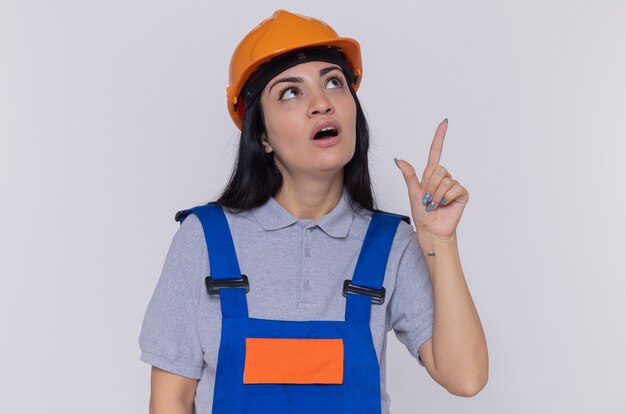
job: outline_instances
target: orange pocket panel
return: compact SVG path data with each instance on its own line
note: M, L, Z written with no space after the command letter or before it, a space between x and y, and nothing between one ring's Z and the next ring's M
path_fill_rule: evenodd
M246 338L246 351L244 371L244 384L278 383L291 384L343 384L344 348L342 339L308 339L286 338Z

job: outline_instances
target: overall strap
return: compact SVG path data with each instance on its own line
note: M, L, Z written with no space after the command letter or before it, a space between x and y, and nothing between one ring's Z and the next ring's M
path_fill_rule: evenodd
M208 204L180 211L176 215L176 220L182 223L187 216L192 213L198 217L203 227L209 258L210 274L205 280L209 294L219 294L222 314L223 317L248 317L248 311L246 297L247 287L247 277L241 274L232 237L228 223L221 206L215 203Z
M371 221L367 230L351 282L347 280L344 284L344 294L347 298L345 320L352 322L369 323L372 303L382 304L384 300L384 288L382 288L385 272L392 243L402 216L395 214L383 212L375 212L372 216Z

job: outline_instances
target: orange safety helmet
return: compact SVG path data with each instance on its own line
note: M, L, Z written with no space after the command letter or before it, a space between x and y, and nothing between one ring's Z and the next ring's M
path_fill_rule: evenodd
M345 56L347 65L353 70L354 80L353 88L355 92L358 88L362 77L362 64L359 44L355 39L341 37L327 24L321 20L293 13L281 9L274 12L272 16L263 21L243 38L235 50L231 58L229 72L229 85L226 89L228 110L232 119L240 130L242 126L242 106L240 100L241 91L251 74L267 61L276 56L301 48L316 46L325 46L338 48Z

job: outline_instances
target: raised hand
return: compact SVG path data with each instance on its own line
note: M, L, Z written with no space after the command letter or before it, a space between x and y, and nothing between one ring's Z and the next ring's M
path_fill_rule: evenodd
M456 229L464 209L469 199L469 193L458 181L453 179L447 169L439 164L448 123L447 117L438 125L431 145L427 163L420 182L413 167L409 162L402 160L396 160L396 164L403 174L408 190L413 220L417 231L427 232L442 239L456 237Z

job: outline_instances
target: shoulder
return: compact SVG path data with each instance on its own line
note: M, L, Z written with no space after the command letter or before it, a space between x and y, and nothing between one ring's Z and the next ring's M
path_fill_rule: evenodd
M178 211L173 219L181 224L174 236L173 244L177 246L178 250L187 252L191 255L206 254L206 244L205 231L210 231L210 229L204 227L209 224L203 222L192 210L199 207L204 207L204 205ZM253 215L253 211L249 209L238 211L230 209L225 207L221 207L228 224L229 230L233 233L245 232L255 225L256 221Z
M178 220L180 225L174 237L176 239L181 243L186 243L198 238L198 237L203 236L203 231L201 222L199 218L194 214L187 214L183 219Z
M404 250L411 239L416 237L416 233L411 221L410 217L390 210L384 210L376 209L372 211L363 207L360 205L352 206L356 217L368 224L369 224L374 213L380 213L395 216L400 219L394 238L394 242L392 248L393 250L400 248Z
M224 214L228 224L232 228L238 226L244 226L249 225L252 220L254 223L254 215L253 215L255 208L239 210L228 208L230 207L220 206L220 208ZM207 204L198 206L178 211L175 215L175 220L181 223L181 231L186 231L187 227L203 230L203 226L202 222L197 215L193 214L193 209L200 209L214 203L209 203ZM184 224L189 221L191 221L190 225Z
M187 264L201 262L206 252L206 244L202 224L200 220L195 214L187 213L181 217L179 212L176 217L176 221L180 224L173 237L169 255L176 257L178 262Z

